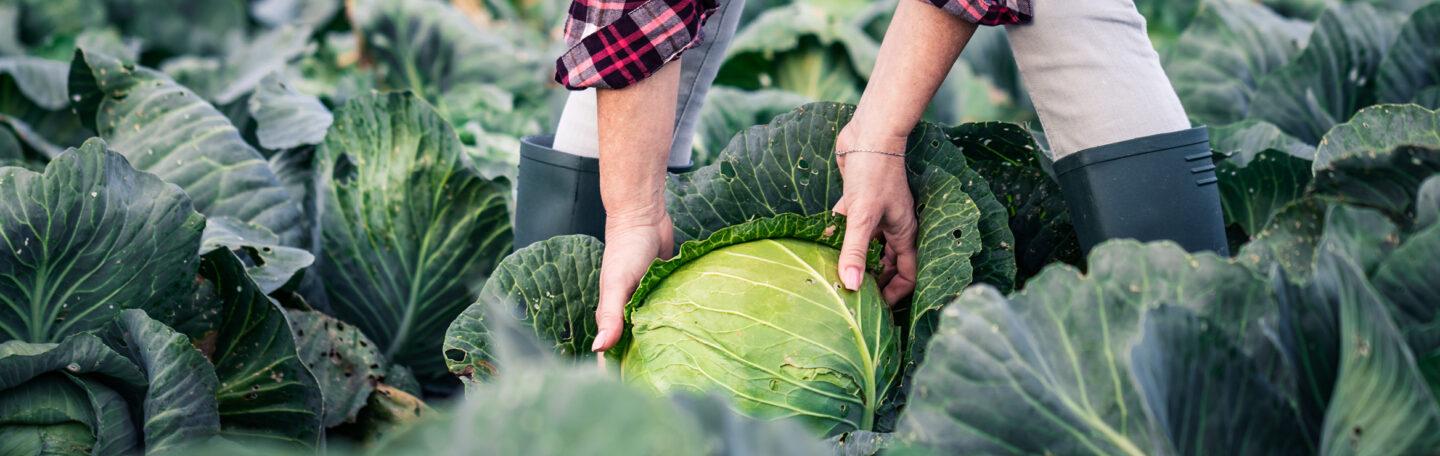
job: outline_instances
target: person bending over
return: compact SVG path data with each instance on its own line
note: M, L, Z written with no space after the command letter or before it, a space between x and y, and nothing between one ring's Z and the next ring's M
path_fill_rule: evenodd
M1146 34L1145 21L1130 0L900 0L856 112L836 138L836 152L843 179L843 195L833 209L848 216L838 274L846 289L859 289L869 240L885 240L885 263L896 271L880 288L890 304L910 294L915 286L917 222L903 164L907 138L978 25L1004 25L1021 74L1055 157L1054 170L1084 251L1106 239L1173 240L1188 250L1228 254L1208 137L1204 127L1192 128ZM737 25L744 0L574 0L565 29L569 50L557 60L556 80L572 90L554 137L526 137L522 149L516 221L517 248L560 234L592 234L606 241L600 278L599 329L592 350L603 351L614 345L621 336L623 308L653 259L672 255L673 227L663 204L666 172L686 170L700 107Z

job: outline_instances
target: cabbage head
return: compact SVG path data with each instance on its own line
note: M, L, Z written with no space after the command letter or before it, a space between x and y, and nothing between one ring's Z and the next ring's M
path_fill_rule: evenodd
M873 429L876 411L895 387L901 363L899 333L872 277L857 293L843 289L836 271L845 221L832 213L808 217L789 214L721 229L705 241L685 243L674 259L653 264L627 308L627 320L631 327L621 355L621 373L627 382L658 393L687 392L716 392L729 397L740 413L763 419L794 417L822 435Z

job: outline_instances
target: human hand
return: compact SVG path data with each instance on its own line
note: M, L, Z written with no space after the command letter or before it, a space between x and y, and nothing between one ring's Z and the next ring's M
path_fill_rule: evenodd
M916 248L917 223L903 158L880 154L859 152L836 158L843 177L843 195L832 210L847 215L847 227L839 261L839 272L842 282L847 289L858 290L862 284L869 242L873 239L884 238L885 245L882 263L886 267L878 282L882 289L882 296L891 306L914 291L917 273ZM854 121L842 129L836 141L836 151L862 149L901 153L906 150L906 136L893 134L865 135Z
M591 350L598 352L607 350L618 342L623 330L623 311L645 273L656 258L670 258L673 250L673 227L671 219L662 207L650 208L631 213L610 214L606 221L606 244L602 260L599 289L599 304L596 315L598 331Z

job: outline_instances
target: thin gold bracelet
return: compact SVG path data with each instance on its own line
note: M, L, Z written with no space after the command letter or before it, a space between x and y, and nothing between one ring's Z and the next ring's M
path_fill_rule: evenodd
M837 151L835 156L840 157L852 153L871 153L884 155L904 158L906 154L900 153L896 153L877 150L863 149L853 149L851 150Z

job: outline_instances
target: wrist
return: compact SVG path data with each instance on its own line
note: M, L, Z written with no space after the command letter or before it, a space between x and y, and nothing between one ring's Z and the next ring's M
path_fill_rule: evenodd
M845 129L848 134L846 147L853 149L862 149L883 150L890 152L903 153L905 144L913 125L903 125L903 122L897 122L892 119L887 120L882 116L873 116L867 115L867 111L858 111L854 117ZM886 150L897 147L901 150Z
M658 201L648 201L642 202L630 201L625 204L618 204L614 210L607 209L607 217L606 221L607 229L621 229L641 227L651 227L659 225L668 219L668 214L665 210L663 198Z

